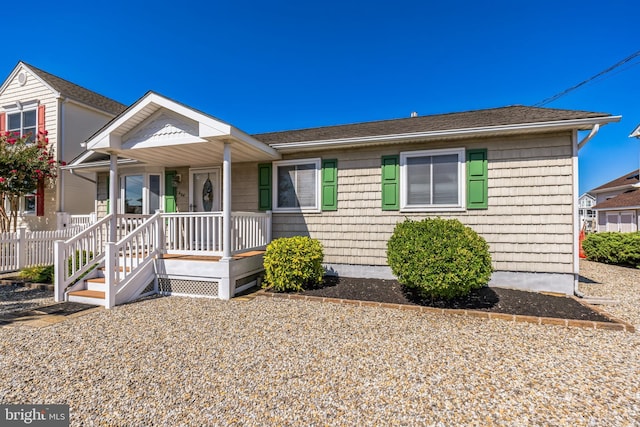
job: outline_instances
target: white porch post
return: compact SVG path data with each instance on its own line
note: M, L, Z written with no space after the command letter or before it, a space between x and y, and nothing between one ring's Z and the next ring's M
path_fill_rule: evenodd
M117 216L118 193L119 188L118 181L118 177L117 154L113 153L110 153L110 163L109 186L109 214L114 214L110 222L109 242L113 242L117 241L117 221L116 214Z
M231 259L231 174L231 144L225 141L224 146L223 173L223 256L219 263L223 265L225 271L222 275L218 288L218 297L224 300L228 300L234 296L235 281L232 276Z
M224 146L223 175L223 259L227 260L231 258L231 232L232 228L231 223L231 144L225 141Z

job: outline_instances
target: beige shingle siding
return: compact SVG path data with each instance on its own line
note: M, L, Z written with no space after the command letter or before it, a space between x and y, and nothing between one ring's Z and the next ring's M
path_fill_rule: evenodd
M459 219L482 235L490 245L495 269L509 271L573 273L573 230L572 145L571 134L476 140L472 142L403 145L345 151L315 152L307 156L295 155L286 158L322 157L338 159L338 211L304 214L273 214L273 237L307 234L321 240L325 248L325 262L340 264L386 265L386 243L392 233L394 225L406 218L421 219L428 216ZM380 159L382 155L398 154L402 151L420 150L445 147L488 148L489 208L485 210L468 210L463 212L413 213L381 210L381 172Z

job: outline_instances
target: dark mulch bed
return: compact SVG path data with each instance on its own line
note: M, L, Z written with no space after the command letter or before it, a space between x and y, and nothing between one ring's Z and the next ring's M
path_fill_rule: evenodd
M554 296L537 293L507 289L486 287L472 292L469 296L450 300L425 300L418 297L396 281L377 279L365 279L327 276L323 285L315 289L307 290L299 294L303 295L318 296L345 299L428 306L439 308L476 310L480 311L566 319L611 322L610 319L592 310L569 297Z

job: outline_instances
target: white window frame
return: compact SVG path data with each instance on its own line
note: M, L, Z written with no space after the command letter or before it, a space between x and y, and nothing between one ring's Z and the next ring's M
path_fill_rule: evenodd
M135 176L143 176L142 189L142 215L151 215L156 212L149 212L150 196L150 175L157 175L160 177L159 184L159 208L163 210L165 188L164 187L164 174L161 172L127 172L127 173L120 175L119 184L119 194L118 213L123 214L125 209L125 189L124 185L126 177Z
M321 158L307 158L305 159L300 159L281 161L276 161L272 163L272 188L273 212L321 212ZM309 164L313 164L315 168L315 191L314 206L308 207L296 207L294 208L278 207L278 169L280 166L303 165L307 165Z
M433 212L456 211L465 211L466 187L466 173L465 148L453 148L451 149L440 149L400 152L400 211L411 212ZM458 198L457 203L451 204L409 204L408 201L408 174L407 159L416 157L437 156L450 155L454 154L458 156Z
M19 137L25 135L24 129L24 125L23 116L25 112L30 111L35 111L35 124L33 134L33 141L37 140L38 125L39 121L38 112L38 108L39 104L38 101L23 102L25 103L17 102L12 105L4 107L6 115L6 120L5 125L7 131L15 132L15 129L9 129L9 115L18 114L20 115L20 120Z
M38 198L37 191L33 191L35 192L28 193L21 197L19 203L21 212L21 215L28 216L34 216L37 214L38 204ZM32 197L34 201L34 210L26 210L27 204L27 199Z

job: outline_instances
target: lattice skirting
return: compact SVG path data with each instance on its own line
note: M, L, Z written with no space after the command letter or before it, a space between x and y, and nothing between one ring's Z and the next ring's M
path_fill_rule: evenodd
M152 280L145 288L141 293L141 295L146 295L155 292L155 290L154 281Z
M176 278L158 277L158 292L161 294L176 294L194 296L218 297L218 282L193 280L181 278Z

